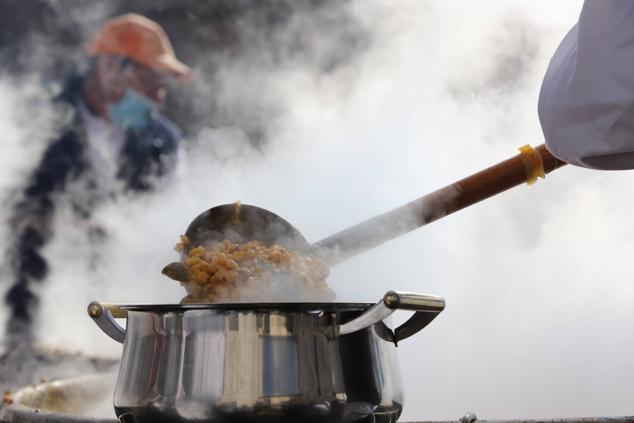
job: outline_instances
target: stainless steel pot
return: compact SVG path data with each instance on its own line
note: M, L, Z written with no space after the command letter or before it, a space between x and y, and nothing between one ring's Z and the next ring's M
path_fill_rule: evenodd
M394 347L397 343L421 330L445 308L444 299L435 296L389 291L378 304L352 303L299 303L164 305L110 305L94 302L87 307L89 314L106 334L124 344L121 364L114 394L114 408L121 423L196 422L302 422L395 422L401 414L403 403L403 390ZM397 309L416 311L410 319L393 331L384 321ZM115 322L114 318L128 318L125 330Z

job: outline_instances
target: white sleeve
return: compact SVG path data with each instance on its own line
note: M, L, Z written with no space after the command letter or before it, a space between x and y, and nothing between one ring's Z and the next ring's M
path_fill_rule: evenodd
M561 43L551 60L542 85L539 100L539 115L548 148L557 157L569 163L590 168L615 170L622 169L634 169L634 0L585 0L578 24L572 28Z

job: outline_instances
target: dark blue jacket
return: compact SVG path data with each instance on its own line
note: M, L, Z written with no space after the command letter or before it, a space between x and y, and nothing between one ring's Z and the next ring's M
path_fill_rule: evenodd
M14 278L13 284L7 294L6 299L12 310L12 318L30 320L36 298L31 285L31 281L42 281L49 270L40 250L52 236L52 220L59 194L64 192L69 184L81 181L89 188L95 186L93 172L87 156L87 142L86 133L78 108L82 77L69 78L62 93L55 100L55 106L63 110L63 122L57 136L48 145L15 206L11 228L13 235L9 259ZM119 159L117 177L122 180L127 191L140 192L151 190L157 179L171 171L175 163L180 136L175 124L156 112L151 117L146 128L142 130L130 130L125 133L126 137ZM71 199L73 209L79 219L88 219L99 197L90 198Z

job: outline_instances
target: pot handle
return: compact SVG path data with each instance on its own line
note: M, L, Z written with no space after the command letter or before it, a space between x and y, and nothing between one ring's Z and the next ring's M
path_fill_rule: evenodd
M373 306L360 316L347 323L337 326L337 335L346 335L366 328L383 321L387 317L397 310L408 310L415 311L414 315L404 323L393 331L386 327L382 332L386 335L388 339L396 344L400 341L409 337L421 330L431 322L445 307L445 301L442 297L397 291L389 291L384 295L383 299Z
M127 311L115 305L93 301L88 306L87 310L88 314L102 331L117 342L122 343L124 342L126 335L126 330L119 325L115 320L115 318L127 318Z

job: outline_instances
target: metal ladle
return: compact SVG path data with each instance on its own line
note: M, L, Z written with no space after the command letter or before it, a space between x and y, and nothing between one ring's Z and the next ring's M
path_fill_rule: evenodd
M235 243L244 243L254 240L259 241L266 245L280 244L289 249L304 253L311 253L311 246L298 230L288 222L279 216L265 209L250 205L236 203L238 204L226 204L214 207L198 215L190 224L185 233L190 242L191 246L203 245L210 241L222 241L227 239Z
M311 245L296 228L279 216L265 209L248 205L241 205L237 221L235 204L226 204L209 209L194 219L187 229L186 234L192 246L201 245L207 242L229 239L235 242L247 242L251 240L257 240L269 245L278 244L302 253L310 253L324 260L328 266L332 266L383 243L513 187L526 182L532 171L527 163L525 155L519 154L513 157L390 211L367 220L315 243ZM541 158L544 175L566 164L550 154L544 144L534 148ZM179 263L172 263L165 268L163 273L174 279L183 280L186 275L182 273L183 269L177 269Z

